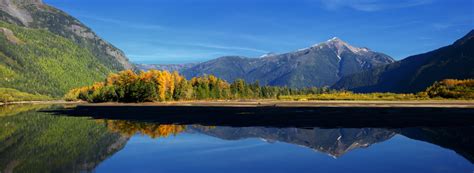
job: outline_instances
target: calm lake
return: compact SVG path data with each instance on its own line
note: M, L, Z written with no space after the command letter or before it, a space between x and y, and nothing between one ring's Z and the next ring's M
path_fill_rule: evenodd
M444 127L373 128L330 128L308 127L288 128L265 126L254 127L206 126L196 124L184 125L118 120L93 119L87 116L81 117L53 114L47 111L63 108L62 106L34 105L13 105L0 107L0 173L19 172L195 172L359 172L371 173L380 172L429 173L433 172L460 173L472 173L474 169L474 126Z

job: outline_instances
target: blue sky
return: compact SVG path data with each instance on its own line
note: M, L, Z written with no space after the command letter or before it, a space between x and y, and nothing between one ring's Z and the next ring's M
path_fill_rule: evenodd
M90 27L99 35L124 51L133 62L146 63L160 63L164 64L175 63L200 62L226 55L237 55L257 57L268 52L284 53L306 47L329 39L336 36L354 46L367 47L373 50L385 53L397 59L432 50L450 44L474 28L474 0L333 0L172 0L43 0L47 3L72 15Z

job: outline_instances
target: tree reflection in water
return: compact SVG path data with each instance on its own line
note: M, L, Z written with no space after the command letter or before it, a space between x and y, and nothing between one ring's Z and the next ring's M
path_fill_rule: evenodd
M152 138L157 138L168 137L172 135L175 136L181 133L186 131L186 125L172 125L174 124L169 125L157 124L153 123L135 122L123 120L98 120L104 123L110 131L122 134L130 137L138 133L141 134L146 135Z

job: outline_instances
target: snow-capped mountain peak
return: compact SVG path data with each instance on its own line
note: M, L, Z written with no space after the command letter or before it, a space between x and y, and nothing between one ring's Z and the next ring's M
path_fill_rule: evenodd
M276 56L277 54L273 52L269 52L269 53L264 54L260 56L260 58L271 57L272 56Z
M356 54L362 54L370 51L369 49L365 48L361 48L353 46L342 40L337 37L335 37L331 39L321 44L323 44L334 50L339 57L344 51L349 51Z

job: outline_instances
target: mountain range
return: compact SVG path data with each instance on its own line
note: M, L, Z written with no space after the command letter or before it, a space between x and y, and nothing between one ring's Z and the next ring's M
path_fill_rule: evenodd
M183 64L135 64L136 68L140 70L146 71L154 69L165 70L172 72L175 71L181 71L184 69L188 69L198 64L196 63L187 63Z
M250 83L258 80L261 84L268 85L296 87L310 87L315 86L317 87L330 86L337 82L341 78L370 68L388 64L394 62L392 58L382 53L375 52L365 48L361 48L352 46L338 38L333 38L323 43L317 44L307 48L288 53L280 54L270 54L257 58L251 58L236 56L228 56L205 62L180 70L184 75L189 78L202 75L211 74L229 81L233 81L238 78L242 78Z
M472 31L451 45L429 52L413 56L397 61L382 53L375 52L368 49L352 46L337 37L311 47L284 54L267 54L259 58L250 58L238 56L228 56L193 65L182 66L178 70L189 78L202 75L214 75L228 81L232 81L239 78L244 79L248 82L259 81L264 84L269 85L296 87L318 87L329 86L335 89L343 89L358 92L383 92L410 93L422 91L437 81L450 78L455 79L463 79L474 78L474 31ZM160 65L157 69L166 69L167 65Z

